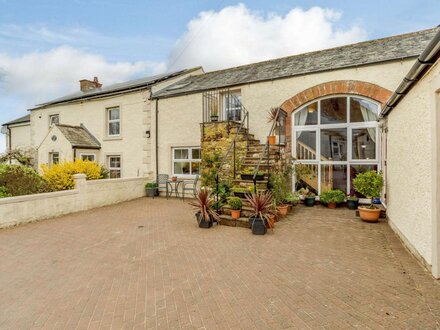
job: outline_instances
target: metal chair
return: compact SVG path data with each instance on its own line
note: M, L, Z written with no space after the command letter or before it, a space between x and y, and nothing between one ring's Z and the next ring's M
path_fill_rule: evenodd
M161 189L161 188L165 188L166 193L166 197L168 200L169 194L169 190L170 192L169 185L170 185L168 181L169 179L169 175L167 174L158 174L157 179L158 189L160 193Z
M192 181L184 181L182 184L182 199L184 200L186 191L191 191L194 198L196 194L197 184L199 179L199 175L196 175L195 179Z

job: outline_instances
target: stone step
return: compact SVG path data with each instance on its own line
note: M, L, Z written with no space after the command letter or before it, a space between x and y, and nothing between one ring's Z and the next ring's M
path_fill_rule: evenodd
M242 217L236 220L232 219L232 217L228 215L220 215L220 220L221 218L220 224L222 225L234 227L250 228L248 218Z

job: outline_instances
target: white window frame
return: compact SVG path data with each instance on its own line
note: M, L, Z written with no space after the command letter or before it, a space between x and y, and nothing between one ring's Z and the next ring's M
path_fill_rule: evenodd
M118 154L108 154L110 155L106 155L106 161L107 167L109 171L109 177L110 179L110 174L111 170L119 170L120 176L119 174L119 178L122 178L122 155ZM119 157L119 159L120 167L111 167L110 164L110 159L113 157Z
M54 118L58 118L57 121L56 125L57 124L61 123L60 122L60 115L58 114L50 114L49 117L49 127L53 126L55 123L53 121Z
M60 153L55 151L53 152L49 152L49 165L51 166L55 164L59 164L60 162ZM58 161L56 162L53 161L53 157L55 154L58 155Z
M380 147L381 147L379 123L377 121L371 122L350 122L350 97L362 99L376 105L379 112L380 108L380 104L373 100L357 95L331 95L311 101L305 104L292 115L297 115L302 109L312 104L317 102L317 112L318 120L316 125L311 125L295 126L295 118L292 118L292 154L296 158L297 153L296 146L296 132L301 131L312 131L316 132L316 159L310 160L296 160L296 164L313 164L317 166L318 170L317 179L319 184L318 193L321 194L321 165L345 165L347 179L346 188L346 192L350 194L350 170L351 166L362 165L376 165L379 172L381 169L381 160ZM347 160L343 161L323 161L320 159L321 151L321 129L331 129L334 128L347 128ZM376 128L375 159L361 160L363 159L352 159L352 130L361 128ZM336 98L339 97L346 97L347 105L347 120L345 123L325 124L321 124L321 101L325 99ZM297 178L293 177L293 188L295 186Z
M223 94L223 111L224 119L225 121L229 120L228 113L228 112L232 110L232 111L236 110L241 110L242 108L241 106L228 108L229 103L227 99L228 96L232 95L236 97L239 101L241 104L242 102L241 90L233 90L235 91L231 91L228 93ZM240 112L240 121L242 120L242 116L241 111Z
M190 147L182 146L180 147L172 147L171 151L172 153L172 162L171 166L172 170L172 175L175 176L185 178L193 178L198 174L192 174L192 163L201 163L201 158L200 159L193 159L192 156L192 152L195 148L200 150L200 158L202 150L200 146L194 146ZM174 173L174 165L176 162L181 163L188 162L189 164L190 174L178 174ZM188 150L188 159L176 159L175 156L175 150L179 150L180 149L184 149ZM200 171L200 166L199 169Z
M106 110L106 132L108 137L120 137L121 135L122 126L121 123L121 107L119 106L114 106L112 107L107 107ZM119 130L118 134L110 134L110 124L112 123L119 123ZM119 118L117 119L110 119L110 111L115 110L117 109L119 112Z
M88 157L93 156L93 160L90 162L96 162L96 154L92 153L80 153L80 155L79 155L82 161L83 159L84 161L83 156L84 156Z

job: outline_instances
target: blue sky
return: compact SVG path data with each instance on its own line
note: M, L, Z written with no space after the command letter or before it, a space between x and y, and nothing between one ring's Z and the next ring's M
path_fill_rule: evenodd
M89 78L98 75L104 84L112 83L155 73L189 66L202 65L208 70L216 69L276 57L429 28L439 24L440 4L438 0L413 1L262 1L192 1L149 1L73 0L69 1L53 0L0 0L0 124L26 113L26 108L43 101L76 91L78 87L78 79ZM1 138L0 151L5 147Z

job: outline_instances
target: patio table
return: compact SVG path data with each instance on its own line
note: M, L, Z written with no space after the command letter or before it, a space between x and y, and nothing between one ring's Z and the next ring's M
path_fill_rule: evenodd
M175 180L170 179L166 181L168 182L170 188L169 195L169 196L173 196L172 195L174 191L176 198L180 198L179 192L178 191L180 184L184 182L184 180L183 179L179 179Z

